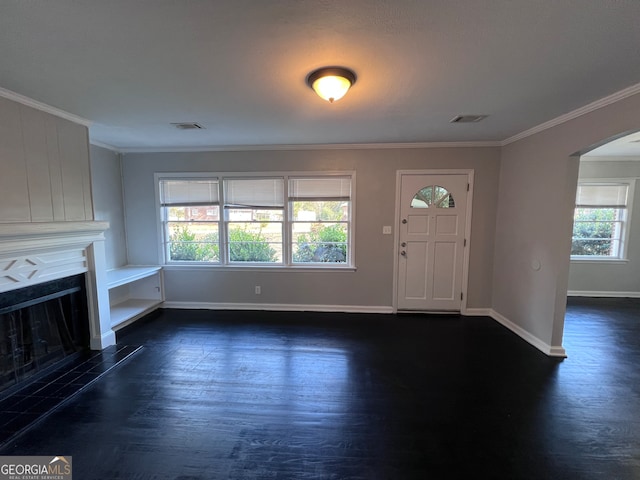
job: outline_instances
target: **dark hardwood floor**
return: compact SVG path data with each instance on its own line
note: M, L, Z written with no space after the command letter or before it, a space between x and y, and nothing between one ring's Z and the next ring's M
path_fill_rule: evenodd
M460 478L529 479L640 479L640 300L570 300L564 339L569 358L563 361L547 357L489 318L446 316L164 310L135 324L120 336L119 344L142 345L142 350L70 399L42 421L0 450L1 455L73 455L74 479L198 480L203 479L440 479Z

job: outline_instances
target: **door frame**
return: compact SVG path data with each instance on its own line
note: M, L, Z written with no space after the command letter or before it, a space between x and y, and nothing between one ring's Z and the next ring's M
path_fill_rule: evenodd
M461 304L461 314L466 314L467 310L469 270L469 255L471 244L471 228L474 180L474 169L426 169L424 170L396 170L396 193L395 208L394 231L394 254L392 308L394 313L398 313L398 285L399 263L399 228L401 204L401 181L403 175L467 175L467 179L469 186L467 198L467 207L465 225L465 233L466 245L463 251L463 260L462 287L463 298Z

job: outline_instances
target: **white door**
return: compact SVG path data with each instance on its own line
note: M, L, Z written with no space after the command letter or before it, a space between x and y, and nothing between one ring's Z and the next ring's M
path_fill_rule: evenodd
M467 174L401 174L400 185L400 200L399 249L397 308L401 310L444 311L460 311L462 303L462 284L468 186L469 179Z

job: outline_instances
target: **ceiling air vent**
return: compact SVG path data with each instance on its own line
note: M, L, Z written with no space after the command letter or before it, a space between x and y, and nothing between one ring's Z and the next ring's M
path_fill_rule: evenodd
M186 122L182 123L170 123L176 128L182 130L204 129L204 127L197 123L189 122Z
M450 123L476 123L481 121L486 118L487 118L488 115L458 115L451 120L450 119Z

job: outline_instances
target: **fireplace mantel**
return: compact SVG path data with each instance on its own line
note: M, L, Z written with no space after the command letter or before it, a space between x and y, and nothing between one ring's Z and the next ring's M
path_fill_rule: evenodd
M4 292L80 273L86 273L90 331L90 343L92 349L102 349L115 343L115 335L110 325L109 301L106 274L106 265L104 241L104 231L109 228L108 222L90 221L72 222L28 223L12 223L0 224L0 295Z
M78 221L76 222L19 223L0 223L0 255L25 251L37 248L54 248L72 243L76 244L97 239L104 240L104 231L109 228L108 222L92 221Z

